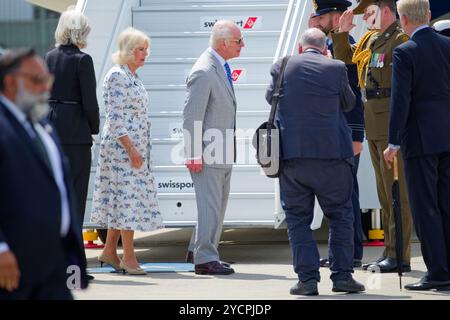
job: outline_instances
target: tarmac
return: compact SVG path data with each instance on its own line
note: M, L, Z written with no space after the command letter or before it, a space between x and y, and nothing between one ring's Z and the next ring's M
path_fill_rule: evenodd
M290 295L289 290L298 280L292 266L292 257L287 237L286 230L262 229L225 229L218 249L222 260L231 262L236 274L223 276L197 275L193 272L185 272L149 273L144 276L123 275L118 273L105 273L97 274L87 290L73 290L75 300L256 300L294 300L298 299L311 300L319 299L336 300L450 300L450 291L408 291L399 287L399 276L395 273L380 274L355 268L354 278L365 285L366 291L360 294L333 293L329 268L321 268L321 280L319 284L319 296L307 297ZM183 262L192 229L164 229L149 233L136 233L135 242L138 260L142 263L147 262ZM412 249L411 272L405 273L402 279L403 285L418 281L424 274L426 268L421 255L420 244L413 240ZM373 261L381 255L384 247L365 247L363 263ZM97 258L102 249L86 249L89 267L100 267ZM318 244L321 257L327 256L327 244L323 242Z

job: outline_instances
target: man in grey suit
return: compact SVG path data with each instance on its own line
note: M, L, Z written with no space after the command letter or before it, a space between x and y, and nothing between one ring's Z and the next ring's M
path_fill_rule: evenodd
M305 31L301 38L299 46L299 55L291 57L286 66L281 95L276 117L281 136L281 153L283 168L280 177L281 203L286 215L289 239L293 253L294 270L298 275L299 281L289 292L295 295L318 295L317 283L320 279L319 264L320 256L310 227L313 217L315 195L325 215L330 222L329 252L331 275L334 292L358 292L366 289L352 278L353 267L353 217L351 196L353 185L352 170L353 162L352 135L343 112L351 110L355 104L355 97L349 84L345 64L340 61L327 58L326 35L318 29L313 28ZM271 68L272 82L267 91L266 100L271 103L275 84L280 73L281 59Z
M210 46L199 58L193 67L187 79L187 93L183 117L183 124L186 158L186 165L190 172L195 188L198 213L198 221L192 236L187 261L195 263L195 274L231 274L235 271L227 264L220 261L218 249L230 188L230 179L235 156L236 98L234 92L232 76L227 60L238 57L244 44L240 30L233 21L220 20L214 25L210 39Z

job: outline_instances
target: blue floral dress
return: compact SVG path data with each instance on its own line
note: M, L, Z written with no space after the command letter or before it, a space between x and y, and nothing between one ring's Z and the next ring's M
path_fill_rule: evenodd
M103 128L94 188L91 221L105 228L111 229L145 231L155 230L163 226L162 217L159 211L157 196L152 170L150 124L148 112L148 95L142 81L128 69L127 65L116 65L106 75L103 85L103 96L105 107L106 120ZM143 158L143 164L140 169L132 168L130 159L122 144L117 139L127 134Z

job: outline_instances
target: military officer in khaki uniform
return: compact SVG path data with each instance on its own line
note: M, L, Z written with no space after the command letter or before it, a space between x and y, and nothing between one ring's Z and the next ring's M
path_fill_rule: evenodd
M377 191L382 210L385 249L382 257L369 265L377 265L381 272L396 272L397 262L395 258L395 224L392 206L391 187L393 183L393 170L387 167L382 153L388 144L388 132L393 49L397 46L408 40L408 36L403 33L396 19L396 0L361 0L355 9L344 12L339 22L339 32L332 34L335 57L347 63L353 63L357 64L359 82L363 95L366 132L371 158L375 173L377 185ZM406 186L401 156L399 154L401 204L402 212L404 271L410 271L410 242L412 227L412 218L406 192ZM369 30L356 45L350 45L348 35L353 26L353 14L364 14L363 19L366 23Z

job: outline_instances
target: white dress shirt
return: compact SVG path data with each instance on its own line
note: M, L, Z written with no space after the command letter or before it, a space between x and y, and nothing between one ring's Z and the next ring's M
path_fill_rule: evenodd
M63 238L67 234L70 226L70 213L68 195L64 180L64 175L62 162L62 158L54 141L47 131L38 123L34 123L34 128L39 135L46 149L52 168L53 175L61 196L61 214L62 212L60 233ZM14 103L1 94L0 96L0 100L24 128L33 140L35 137L35 131L31 128L31 124L27 121L26 116ZM0 254L10 250L7 243L1 242L0 245Z

